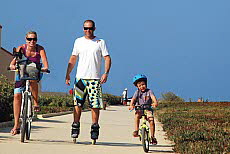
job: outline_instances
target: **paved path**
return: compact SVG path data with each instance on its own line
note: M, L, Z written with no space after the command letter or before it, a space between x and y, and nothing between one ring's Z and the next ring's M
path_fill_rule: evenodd
M31 140L24 143L20 143L20 135L12 136L9 134L10 128L0 128L0 154L54 154L98 154L126 154L131 153L136 154L140 154L144 153L142 146L138 138L132 138L134 112L129 112L127 107L121 106L110 106L105 110L101 110L100 125L101 126L99 140L97 141L97 145L91 145L90 133L91 117L91 112L83 112L81 122L81 133L78 139L78 143L74 145L70 136L70 132L72 120L72 114L67 115L45 118L32 122L32 129ZM151 145L149 153L157 153L162 154L173 153L172 146L171 142L164 139L166 138L160 123L156 122L156 137L158 140L158 145L155 146Z

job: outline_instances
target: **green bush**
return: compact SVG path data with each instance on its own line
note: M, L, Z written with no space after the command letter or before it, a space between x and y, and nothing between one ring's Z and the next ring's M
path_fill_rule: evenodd
M1 110L0 115L0 122L3 122L12 120L13 108L13 101L14 93L13 95L14 88L14 84L9 81L5 76L1 75L0 76L0 112Z
M64 112L69 111L73 111L73 107L62 107L48 106L41 106L41 111L36 114L42 114L53 113Z
M168 92L164 94L162 94L162 103L167 102L165 103L170 103L168 102L172 103L175 102L173 103L178 102L184 102L184 100L185 99L181 98L172 92Z
M104 93L106 94L103 94L103 101L105 101L110 105L116 105L120 104L121 97L120 96L116 96L111 94Z

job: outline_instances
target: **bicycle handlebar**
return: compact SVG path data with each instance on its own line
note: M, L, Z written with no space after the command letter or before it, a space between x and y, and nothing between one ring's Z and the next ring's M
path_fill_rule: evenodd
M50 73L50 70L45 70L47 71L40 70L41 72ZM11 70L9 66L8 65L7 70L12 71L17 71L15 70Z

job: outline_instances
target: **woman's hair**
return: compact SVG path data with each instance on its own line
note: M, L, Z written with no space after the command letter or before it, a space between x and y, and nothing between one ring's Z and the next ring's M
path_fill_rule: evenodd
M37 38L37 33L34 31L29 31L28 33L27 31L26 37L30 34L34 34Z

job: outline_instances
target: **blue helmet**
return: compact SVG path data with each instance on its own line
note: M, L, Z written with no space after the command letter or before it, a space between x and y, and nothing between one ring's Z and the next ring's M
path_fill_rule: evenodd
M133 79L133 83L136 87L137 83L137 82L141 81L145 81L146 85L147 83L147 77L145 75L141 74L138 74L134 76Z

